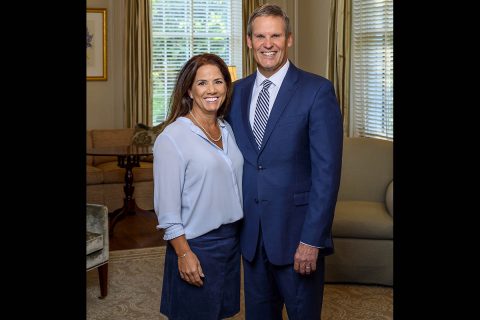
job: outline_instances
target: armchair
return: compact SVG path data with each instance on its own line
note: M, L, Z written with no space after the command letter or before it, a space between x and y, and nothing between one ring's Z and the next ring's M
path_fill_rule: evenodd
M109 254L108 211L107 207L103 205L91 204L87 204L86 211L87 216L86 241L86 265L87 271L97 268L98 270L100 286L100 298L106 298L108 291L108 268Z
M335 253L326 258L326 282L346 282L370 284L377 284L389 286L393 286L393 145L391 141L369 138L344 138L344 144L341 180L333 224L333 233L335 249Z

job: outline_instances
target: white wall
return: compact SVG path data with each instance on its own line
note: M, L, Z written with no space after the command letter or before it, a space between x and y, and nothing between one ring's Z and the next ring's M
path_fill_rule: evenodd
M330 0L297 0L296 24L297 22L296 39L297 48L296 63L297 66L307 71L312 72L325 77L326 73L328 46L328 32L330 20L329 18L330 12Z
M124 13L124 0L87 0L87 8L107 8L107 81L87 81L87 129L124 128L123 83L123 53ZM290 17L294 40L294 45L289 50L289 57L295 65L305 70L324 76L326 75L326 66L328 47L328 35L330 0L272 0L263 2L273 3L282 6Z

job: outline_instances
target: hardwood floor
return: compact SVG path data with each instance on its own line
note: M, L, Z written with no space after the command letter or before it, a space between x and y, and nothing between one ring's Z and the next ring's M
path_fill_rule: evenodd
M134 215L127 215L117 222L115 226L114 231L109 240L110 251L142 248L159 246L167 244L163 238L164 230L157 230L156 226L158 222L155 213L152 211L147 213L137 213Z

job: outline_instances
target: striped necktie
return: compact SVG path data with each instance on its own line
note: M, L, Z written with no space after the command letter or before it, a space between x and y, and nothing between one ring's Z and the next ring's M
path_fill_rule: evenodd
M254 118L253 132L259 149L260 149L263 137L267 122L269 114L268 112L269 108L269 93L268 89L272 83L269 79L265 79L262 83L263 88L261 90L258 97Z

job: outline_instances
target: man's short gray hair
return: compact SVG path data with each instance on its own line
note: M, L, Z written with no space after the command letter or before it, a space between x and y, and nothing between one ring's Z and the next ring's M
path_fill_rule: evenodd
M273 16L282 17L284 21L285 25L285 36L287 37L291 34L291 30L289 20L289 18L285 12L280 6L271 4L266 4L259 7L254 10L251 14L248 20L247 29L247 35L250 39L252 36L252 24L254 20L258 17L263 16Z

